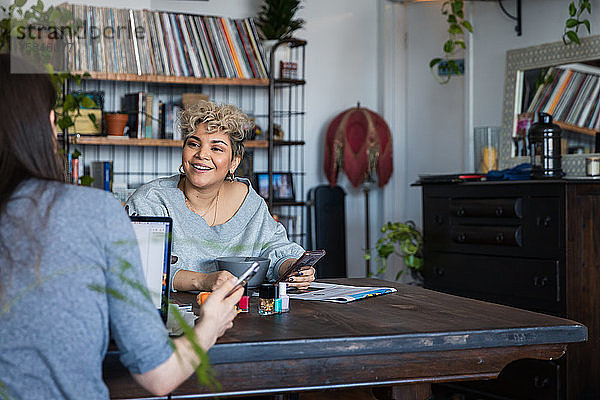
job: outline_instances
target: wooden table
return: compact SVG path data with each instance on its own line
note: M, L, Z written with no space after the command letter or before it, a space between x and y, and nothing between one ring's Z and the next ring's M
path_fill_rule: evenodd
M208 353L217 378L223 387L219 397L386 385L393 385L395 398L426 399L430 392L429 383L468 380L494 379L509 362L525 358L556 359L564 354L568 343L586 341L588 328L574 321L494 304L443 294L418 287L371 279L337 279L339 283L370 286L395 286L399 292L345 304L311 301L291 300L290 313L264 317L257 314L257 298L252 298L250 313L238 315L233 326ZM148 393L137 385L112 355L105 362L105 380L113 398L133 398L148 397ZM210 397L216 394L198 384L193 376L172 393L172 398ZM190 301L190 294L177 294L180 301Z

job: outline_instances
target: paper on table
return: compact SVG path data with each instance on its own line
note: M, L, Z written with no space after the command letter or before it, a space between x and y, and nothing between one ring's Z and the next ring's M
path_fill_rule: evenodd
M392 293L398 291L392 287L375 287L353 286L337 284L333 284L320 282L312 282L310 287L305 291L287 293L291 299L311 300L316 300L342 303L346 303L369 297Z
M170 306L168 309L168 315L166 327L168 331L170 336L179 336L183 334L183 329L172 315L172 310ZM193 327L195 323L195 321L198 317L193 312L190 305L180 305L174 304L188 325L188 326Z

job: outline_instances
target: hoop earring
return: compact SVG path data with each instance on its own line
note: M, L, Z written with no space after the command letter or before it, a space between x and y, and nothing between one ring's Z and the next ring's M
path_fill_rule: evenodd
M181 175L185 175L185 171L183 169L183 164L181 164L179 168L178 169L178 170Z

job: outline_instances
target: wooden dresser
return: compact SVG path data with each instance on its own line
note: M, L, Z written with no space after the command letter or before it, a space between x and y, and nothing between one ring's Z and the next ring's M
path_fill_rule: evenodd
M568 318L585 324L589 330L588 343L569 346L567 354L559 360L546 362L526 360L509 365L497 380L479 383L467 383L439 389L462 392L466 398L493 398L540 399L600 399L600 183L592 180L557 180L545 181L485 182L450 184L423 184L423 223L425 250L424 287L448 293L507 305Z

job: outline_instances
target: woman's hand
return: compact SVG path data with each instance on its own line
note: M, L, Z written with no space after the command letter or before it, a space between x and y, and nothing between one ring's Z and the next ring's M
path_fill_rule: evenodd
M234 276L227 271L220 271L209 273L201 273L182 269L175 274L173 280L173 286L175 290L182 291L191 291L195 290L202 291L212 291Z
M199 283L195 285L198 289L196 290L209 291L213 291L217 288L221 286L227 281L236 277L227 271L215 271L217 272L199 274Z
M214 290L201 306L199 319L195 326L198 341L202 348L207 351L225 331L233 326L233 320L237 314L235 307L243 294L243 288L240 286L233 294L228 297L224 297L233 287L236 279L228 279L218 286Z
M294 274L289 277L287 282L288 286L292 286L301 289L305 289L309 287L310 283L315 280L315 269L312 267L306 267L298 271Z
M228 297L224 296L234 287L235 279L227 280L212 293L204 303L200 310L200 316L194 328L197 342L204 351L208 351L215 343L218 338L224 334L226 330L233 326L233 320L237 314L235 306L243 294L243 288L241 287ZM165 396L173 390L193 373L196 366L200 363L200 359L189 339L185 335L174 340L175 352L164 362L155 368L142 374L132 374L135 380L142 386L154 394L160 396Z

